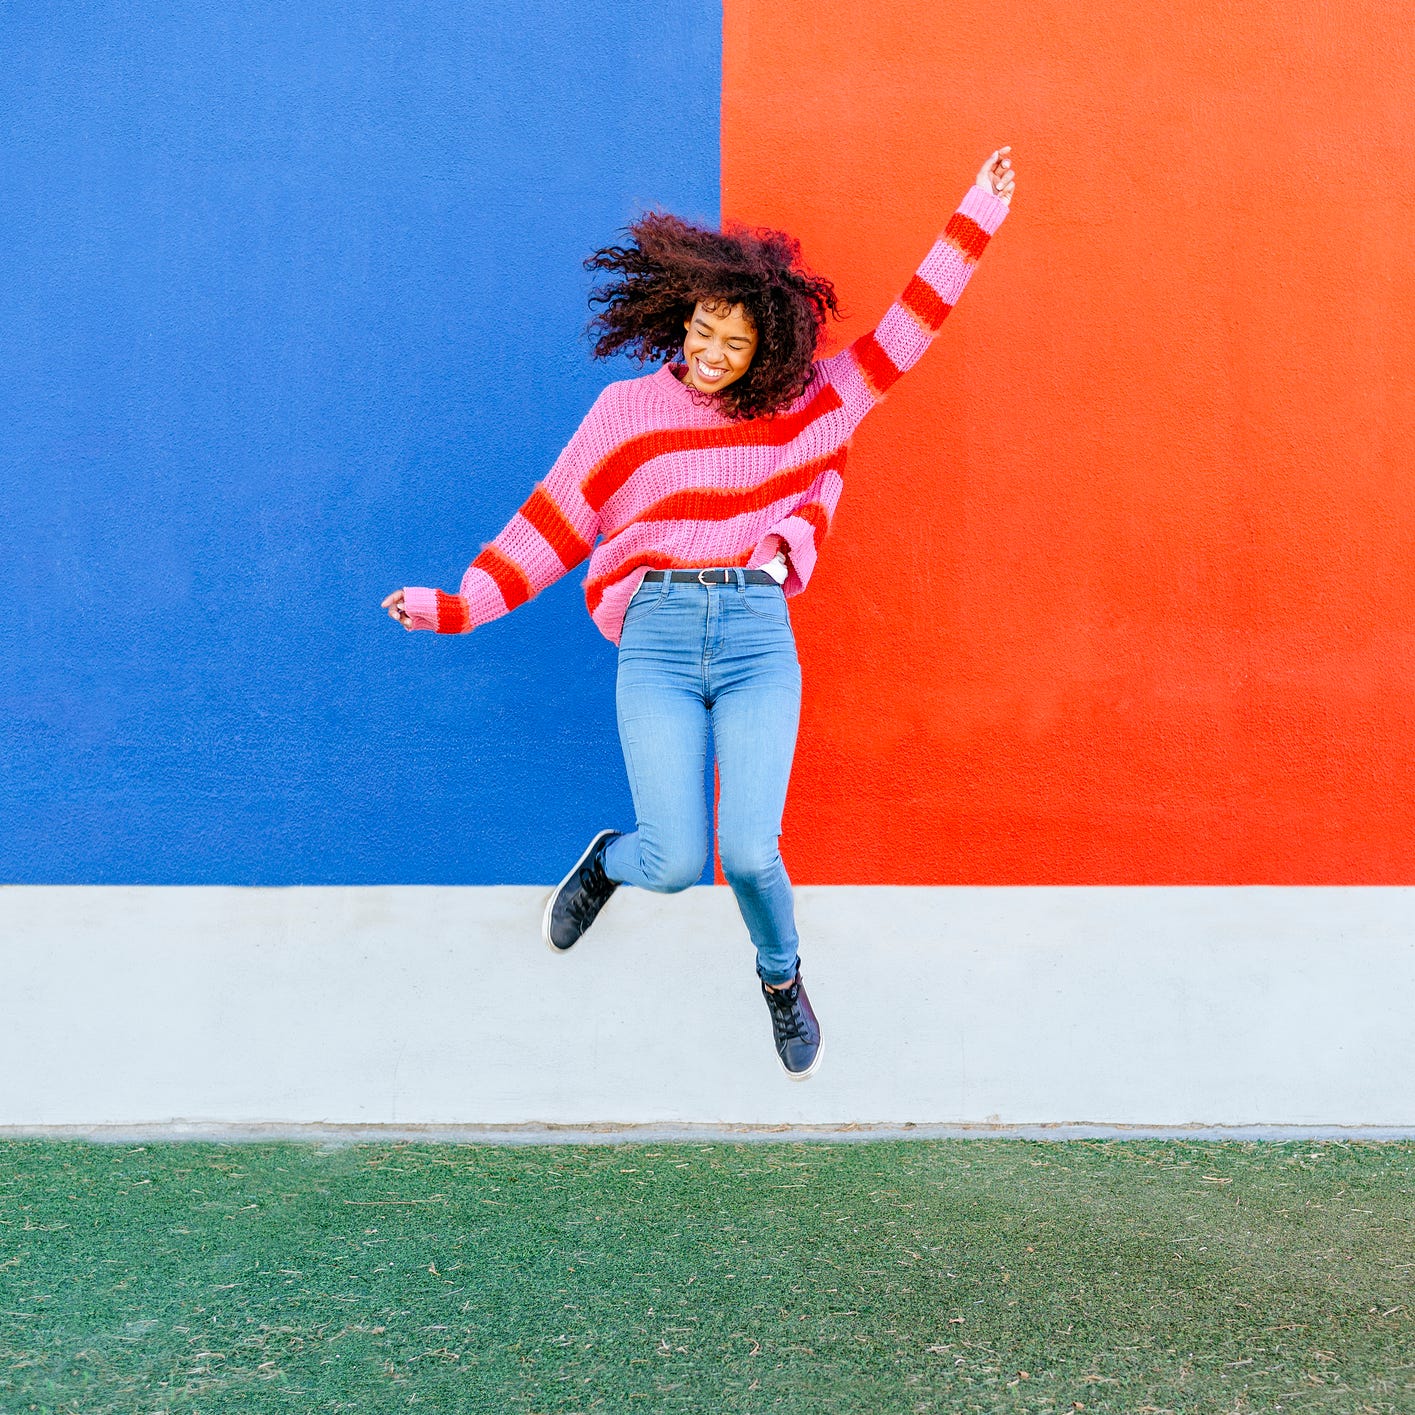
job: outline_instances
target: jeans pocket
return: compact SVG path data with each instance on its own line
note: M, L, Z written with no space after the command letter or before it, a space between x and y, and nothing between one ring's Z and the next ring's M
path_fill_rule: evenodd
M739 593L743 606L754 616L780 624L789 624L789 615L784 591L781 587L773 585L747 585L740 588Z
M663 581L640 585L627 606L623 623L627 627L631 622L636 623L650 615L667 600L667 585Z

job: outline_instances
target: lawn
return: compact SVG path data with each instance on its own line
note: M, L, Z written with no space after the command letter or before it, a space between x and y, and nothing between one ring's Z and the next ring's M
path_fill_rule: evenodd
M1415 1411L1415 1144L951 1141L934 1142L508 1147L385 1144L330 1148L297 1144L108 1146L24 1141L0 1144L0 1412L432 1411L554 1415L605 1412L1086 1412Z

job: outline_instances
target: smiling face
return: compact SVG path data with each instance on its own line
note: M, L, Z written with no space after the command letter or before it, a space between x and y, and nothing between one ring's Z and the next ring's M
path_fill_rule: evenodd
M684 351L687 369L684 383L711 395L741 378L748 370L758 343L757 333L743 306L706 305L700 301L685 323Z

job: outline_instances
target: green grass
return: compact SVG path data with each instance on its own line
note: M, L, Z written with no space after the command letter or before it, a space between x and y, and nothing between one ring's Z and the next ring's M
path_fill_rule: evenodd
M114 1147L17 1141L0 1147L0 1412L323 1411L574 1412L1066 1412L1415 1411L1415 1145L989 1141L518 1148L388 1145L327 1149L295 1144Z

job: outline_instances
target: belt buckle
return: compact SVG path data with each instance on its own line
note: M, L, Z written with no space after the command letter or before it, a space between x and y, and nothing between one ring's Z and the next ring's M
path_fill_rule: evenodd
M706 569L700 569L697 573L698 582L705 587L717 582L709 580L704 580L703 575L710 572Z

